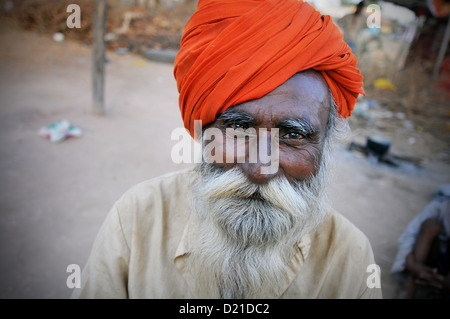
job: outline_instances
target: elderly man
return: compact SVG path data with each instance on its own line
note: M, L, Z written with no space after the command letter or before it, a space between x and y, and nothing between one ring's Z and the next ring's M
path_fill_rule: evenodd
M144 182L132 188L114 205L96 240L82 277L82 287L75 290L74 297L99 298L380 298L381 290L373 281L375 263L371 247L366 237L350 222L326 205L324 184L326 180L330 141L350 114L357 97L362 91L362 78L356 67L356 60L329 16L323 16L307 3L293 0L199 0L197 11L186 25L174 71L180 94L180 109L186 128L204 147L204 161L194 168L170 174ZM270 150L272 163L261 162L261 152L250 161L251 144L259 150ZM211 137L208 130L221 133ZM235 151L243 147L240 158ZM263 170L274 163L274 169Z

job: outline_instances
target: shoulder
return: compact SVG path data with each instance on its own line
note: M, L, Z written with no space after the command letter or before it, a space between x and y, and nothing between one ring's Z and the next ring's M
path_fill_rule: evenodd
M315 245L318 249L322 259L326 260L335 266L341 273L347 272L352 275L358 273L365 274L368 266L375 263L371 245L366 235L350 221L340 213L330 209L328 216L324 222L319 226L312 239L312 245Z
M149 233L155 230L155 229L169 231L174 227L182 226L187 220L190 213L190 204L189 195L190 185L196 175L192 168L186 169L166 174L147 180L136 185L127 190L113 206L112 211L116 214L120 224L127 239L134 234L142 234Z
M350 298L377 298L381 296L380 289L369 289L367 285L367 279L373 266L376 266L372 248L367 236L350 221L345 217L334 210L330 209L327 217L311 236L311 254L312 260L321 265L318 270L322 269L321 273L327 274L326 277L330 282L330 288L327 290L328 296Z
M193 169L191 168L169 173L141 182L128 189L114 205L120 213L122 210L129 211L130 209L137 210L145 210L158 204L158 203L166 205L172 201L181 201L187 196L190 185L195 175Z
M329 208L328 211L328 215L324 222L320 225L315 233L315 237L322 239L326 239L328 243L332 245L349 246L355 246L353 245L362 246L370 246L369 240L365 234L349 220L341 214L333 209Z
M195 172L193 168L189 168L177 171L168 173L146 180L135 185L128 189L121 198L120 200L126 199L130 197L134 197L142 195L148 195L148 191L158 191L162 192L170 190L177 191L184 190L187 185L192 182L195 175Z

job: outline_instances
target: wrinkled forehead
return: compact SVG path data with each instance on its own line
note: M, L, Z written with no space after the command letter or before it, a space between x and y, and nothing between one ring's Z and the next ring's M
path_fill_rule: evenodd
M327 83L321 73L313 70L308 70L297 73L281 85L271 92L270 92L265 96L272 96L284 94L285 96L290 98L295 101L303 101L311 103L315 105L329 107L330 105L330 91Z
M296 74L281 85L261 98L245 102L230 108L223 113L236 113L247 114L254 119L259 122L267 124L289 119L306 119L319 128L323 127L328 120L329 112L331 104L331 97L328 85L322 75L318 71L308 70ZM222 118L220 114L218 118Z

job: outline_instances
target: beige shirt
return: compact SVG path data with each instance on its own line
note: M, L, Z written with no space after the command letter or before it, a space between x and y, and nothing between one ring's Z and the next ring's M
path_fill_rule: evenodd
M194 279L186 269L185 260L190 250L191 236L195 236L194 228L190 221L190 208L189 197L190 184L196 173L189 169L165 175L139 184L125 193L114 205L104 223L95 241L90 256L82 274L81 288L75 288L72 298L207 298L192 289ZM286 267L284 277L284 288L280 291L272 291L266 298L381 298L381 289L367 283L373 281L373 271L368 270L369 265L375 264L372 250L367 237L345 218L331 209L327 218L315 231L301 239L294 257Z

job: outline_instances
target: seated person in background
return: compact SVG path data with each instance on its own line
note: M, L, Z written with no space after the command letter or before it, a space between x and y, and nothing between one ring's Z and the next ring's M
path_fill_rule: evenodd
M429 203L421 213L412 220L399 239L399 246L397 255L391 272L396 275L404 284L404 290L400 297L403 298L448 298L450 294L450 194L444 187L440 187L443 191L434 200Z

